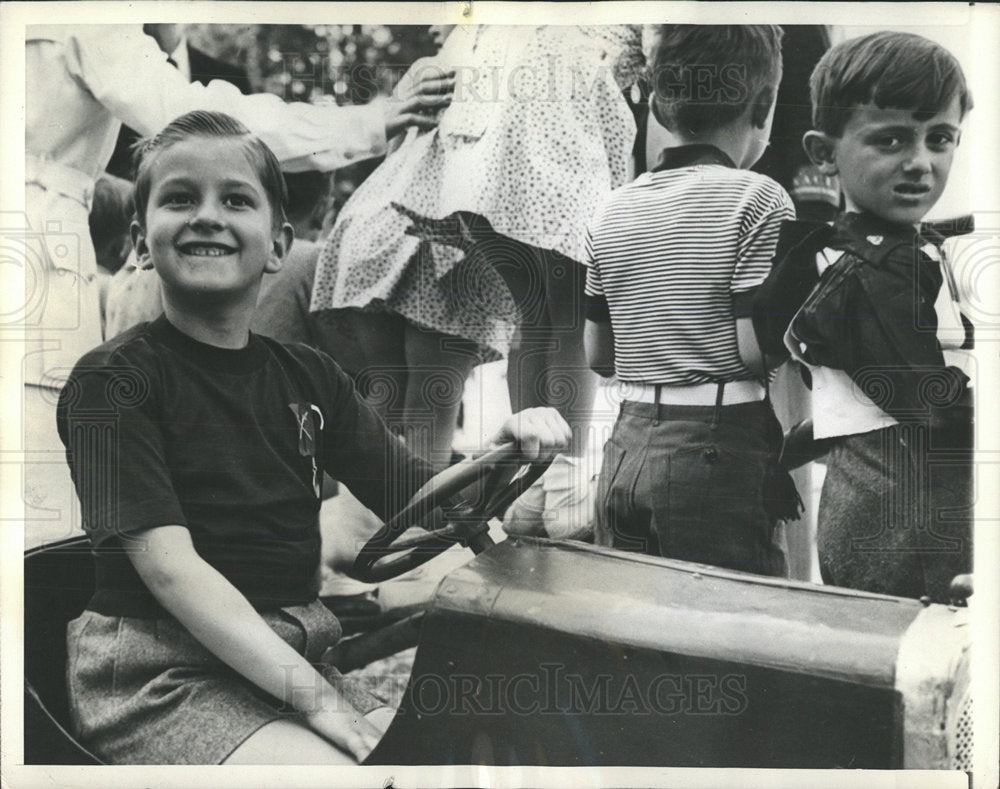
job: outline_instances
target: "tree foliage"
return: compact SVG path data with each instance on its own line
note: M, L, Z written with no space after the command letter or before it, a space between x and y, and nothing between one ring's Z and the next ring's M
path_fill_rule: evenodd
M434 54L436 50L425 26L398 25L269 25L191 24L184 27L191 43L214 57L245 68L255 90L271 92L288 101L335 102L339 105L358 105L367 103L379 95L389 95L407 68L418 58ZM370 160L337 170L332 189L334 207L339 208L380 161Z
M245 68L256 90L272 92L287 100L320 101L335 101L339 104L364 104L376 96L390 93L398 79L412 62L435 51L425 26L399 25L261 25L193 24L185 26L190 42L213 56Z

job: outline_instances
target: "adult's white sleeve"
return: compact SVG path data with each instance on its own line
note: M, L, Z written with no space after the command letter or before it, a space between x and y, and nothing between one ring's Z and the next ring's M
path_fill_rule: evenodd
M166 54L136 25L80 25L65 39L67 66L72 76L116 117L145 136L155 133L181 114L198 109L220 111L237 118L269 145L287 171L332 170L354 162L386 153L386 143L383 107L376 104L347 107L313 105L299 102L287 103L269 93L245 95L227 81L213 80L208 86L188 82L168 63Z

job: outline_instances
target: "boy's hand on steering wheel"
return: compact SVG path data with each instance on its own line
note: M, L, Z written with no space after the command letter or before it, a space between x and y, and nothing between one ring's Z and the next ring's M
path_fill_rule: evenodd
M498 444L514 441L518 444L525 458L530 461L545 460L568 447L572 436L571 428L556 409L549 407L539 407L522 410L508 417L500 431L493 439L493 443Z

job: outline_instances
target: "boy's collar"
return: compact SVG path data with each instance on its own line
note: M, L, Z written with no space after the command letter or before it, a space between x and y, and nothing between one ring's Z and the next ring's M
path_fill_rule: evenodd
M888 241L911 240L917 236L917 230L913 226L890 222L872 213L847 211L838 218L835 224L853 236L867 239L872 246L881 247Z
M714 145L703 143L696 143L666 148L661 151L657 164L650 172L654 172L698 165L720 165L735 169L736 165L726 153Z
M785 220L782 224L775 256L776 262L792 256L809 262L804 265L812 265L816 251L828 246L838 249L850 249L863 258L877 264L902 243L916 246L918 242L929 242L939 249L946 238L971 233L974 229L974 221L971 215L921 225L919 237L914 227L891 223L868 213L849 212L840 214L833 224L812 220Z
M204 343L190 336L172 324L163 314L149 324L151 333L165 344L206 369L213 371L239 375L253 372L261 367L267 360L267 348L257 335L250 332L247 345L238 349L224 348Z
M933 243L938 247L947 238L967 234L974 230L974 218L971 214L948 220L921 223L919 230L911 226L892 223L868 212L848 212L841 215L837 224L857 236L864 237L875 246L882 246L883 242L878 239L894 239L910 241L916 237Z
M829 244L835 248L850 250L860 257L876 265L881 265L897 250L904 248L912 250L909 254L929 255L934 261L939 259L941 246L947 236L971 232L973 224L971 216L945 222L921 225L919 230L912 226L893 223L867 212L848 212L839 216L833 225L833 236ZM928 248L928 244L939 251L934 252Z

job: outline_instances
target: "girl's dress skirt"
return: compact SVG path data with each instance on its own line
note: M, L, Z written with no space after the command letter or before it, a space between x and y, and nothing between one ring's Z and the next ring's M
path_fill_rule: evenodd
M501 277L494 271L477 271L477 276L444 278L464 256L454 247L420 240L405 233L410 221L390 205L393 201L423 216L439 220L458 210L484 216L497 232L536 248L555 251L575 261L585 261L584 229L602 198L626 180L636 125L620 87L635 79L641 58L639 29L628 27L457 27L434 62L442 68L455 67L459 78L453 103L443 112L438 128L424 134L411 130L400 147L357 189L342 211L318 261L311 311L347 309L389 310L419 326L477 342L486 360L507 354L519 313Z

